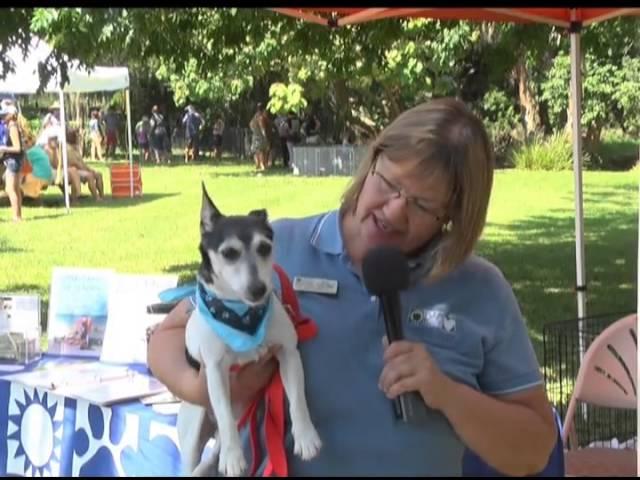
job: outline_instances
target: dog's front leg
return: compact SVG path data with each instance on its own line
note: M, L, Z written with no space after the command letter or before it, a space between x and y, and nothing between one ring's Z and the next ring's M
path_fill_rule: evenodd
M292 425L292 432L294 439L294 453L307 461L315 456L321 447L321 441L311 420L306 400L303 368L299 352L294 345L281 349L277 355L283 384L290 406L290 414Z
M218 427L220 446L219 471L225 476L239 476L247 467L235 418L232 411L230 396L229 375L230 361L224 356L215 363L206 367L206 375L209 395L216 419Z

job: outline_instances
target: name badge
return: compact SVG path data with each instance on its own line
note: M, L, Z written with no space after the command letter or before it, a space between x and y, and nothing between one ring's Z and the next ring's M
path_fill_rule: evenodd
M295 291L304 292L316 293L330 295L336 295L338 288L338 282L334 280L317 278L303 277L295 276L293 282L293 287Z

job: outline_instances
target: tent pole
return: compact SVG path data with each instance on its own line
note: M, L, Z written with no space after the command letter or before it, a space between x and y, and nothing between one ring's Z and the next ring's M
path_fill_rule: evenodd
M68 160L66 144L66 115L64 101L64 94L62 89L59 89L59 96L61 129L59 141L59 147L62 151L63 171L64 192L65 200L66 212L69 213L70 207L68 177Z
M130 197L134 197L133 181L133 177L132 160L133 156L132 149L132 126L131 119L130 96L130 89L126 87L125 92L126 107L127 117L127 122L128 144L128 149L130 172Z
M580 38L581 22L572 21L570 28L571 50L571 96L574 108L572 112L573 160L575 199L575 224L576 246L576 285L579 326L579 338L580 358L583 357L585 349L583 335L583 321L586 317L586 290L585 265L583 203L582 178L582 148L581 125L581 89L582 85L581 68Z

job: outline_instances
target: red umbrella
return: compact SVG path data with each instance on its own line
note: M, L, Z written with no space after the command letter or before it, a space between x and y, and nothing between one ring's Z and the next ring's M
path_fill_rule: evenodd
M387 18L412 17L421 17L445 20L492 21L519 23L543 23L567 28L571 35L571 97L575 106L572 119L573 133L573 159L575 183L575 193L576 265L576 284L578 311L578 319L586 318L586 292L582 181L582 152L580 126L581 106L581 72L578 67L580 56L580 32L582 27L621 16L640 14L640 8L422 8L275 8L271 10L307 21L335 28ZM638 280L640 284L640 263Z

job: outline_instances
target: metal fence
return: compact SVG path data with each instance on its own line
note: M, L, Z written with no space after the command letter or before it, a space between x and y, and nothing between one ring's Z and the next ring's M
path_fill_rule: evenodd
M583 353L587 350L590 344L606 327L631 312L621 312L589 317L584 319L580 330L578 319L551 323L546 325L543 330L543 365L545 386L549 397L564 423L565 416L579 369L581 357L581 342ZM578 403L574 420L577 436L581 447L593 444L604 446L618 447L622 444L627 447L637 448L637 410L625 410L608 408Z
M360 145L297 145L292 148L292 154L291 163L294 175L309 176L350 176L354 174L358 166L360 161L366 153L367 147Z

